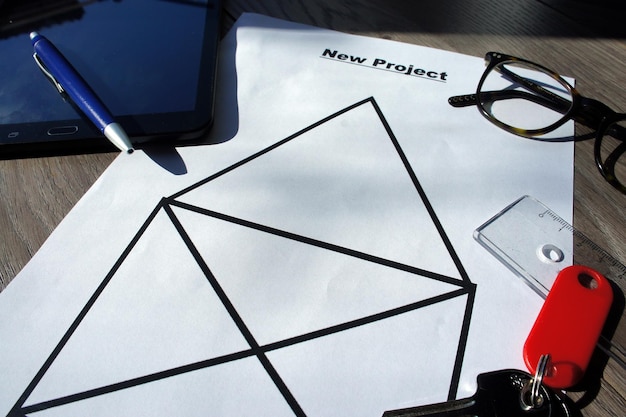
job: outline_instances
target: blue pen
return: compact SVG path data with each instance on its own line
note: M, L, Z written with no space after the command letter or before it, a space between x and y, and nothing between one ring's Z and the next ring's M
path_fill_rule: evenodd
M33 58L46 76L50 78L60 93L66 93L79 108L95 125L109 141L122 151L129 153L133 152L133 147L127 135L119 123L115 122L110 113L94 92L80 75L49 40L33 31L30 35L34 50Z

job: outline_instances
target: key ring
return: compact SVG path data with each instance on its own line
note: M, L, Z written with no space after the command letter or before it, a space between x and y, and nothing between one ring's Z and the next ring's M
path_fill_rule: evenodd
M550 354L543 354L539 359L535 374L524 386L521 393L521 401L526 411L535 408L539 408L543 403L544 399L540 392L542 381L546 373L547 366L550 358Z

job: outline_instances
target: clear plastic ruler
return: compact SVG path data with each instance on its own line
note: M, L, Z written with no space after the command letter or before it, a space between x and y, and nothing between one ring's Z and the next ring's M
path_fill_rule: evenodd
M475 230L474 238L491 253L517 275L523 279L540 297L546 297L557 275L563 268L575 264L584 265L595 269L611 281L614 292L613 306L599 342L598 347L618 362L626 370L626 351L623 340L626 324L624 302L626 267L603 249L540 202L529 196L524 196L513 203Z

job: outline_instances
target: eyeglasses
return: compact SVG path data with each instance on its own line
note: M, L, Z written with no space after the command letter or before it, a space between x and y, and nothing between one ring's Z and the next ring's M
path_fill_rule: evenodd
M626 195L626 113L617 113L599 101L581 96L578 91L557 73L545 67L526 60L495 52L490 52L485 55L486 69L481 78L475 94L461 95L448 98L449 103L455 107L477 106L481 114L494 124L509 132L523 137L546 141L568 141L575 138L559 135L558 128L571 119L593 129L595 133L594 154L596 164L601 174L612 186Z

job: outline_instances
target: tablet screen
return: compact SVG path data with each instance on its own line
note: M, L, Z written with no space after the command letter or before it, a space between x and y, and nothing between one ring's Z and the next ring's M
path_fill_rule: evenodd
M215 62L219 21L219 6L215 0L99 0L101 1L62 2L51 10L27 10L33 17L21 21L5 22L0 33L0 136L0 144L67 140L102 137L69 101L63 98L35 64L29 33L35 30L49 39L78 71L131 136L147 138L166 135L179 136L198 134L211 123ZM78 126L77 132L62 127Z

